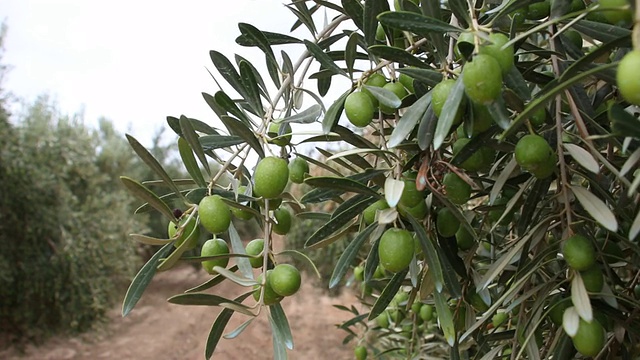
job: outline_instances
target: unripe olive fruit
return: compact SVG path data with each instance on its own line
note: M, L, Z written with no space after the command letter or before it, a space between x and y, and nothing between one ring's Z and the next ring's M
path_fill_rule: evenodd
M563 256L568 265L575 270L582 271L589 269L595 262L596 258L596 252L593 245L589 239L579 234L576 234L566 239L562 250Z
M401 100L407 95L407 91L403 85L399 82L391 82L384 85L383 88L392 92ZM382 104L379 104L379 108L383 113L390 114L394 113L396 109L386 106Z
M621 60L618 66L617 73L617 83L621 96L630 103L636 105L640 105L640 50L633 50L625 55Z
M269 199L275 198L281 195L287 184L289 176L289 171L287 161L281 158L272 156L261 159L256 166L253 176L254 185L253 190L256 195Z
M228 229L231 222L231 212L228 206L219 195L214 195L203 197L198 206L198 210L200 221L207 231L216 234L224 232Z
M385 269L395 273L403 270L408 267L414 255L414 242L412 234L405 229L391 228L384 232L380 240L378 248L380 263Z
M304 179L307 173L308 175L310 170L308 163L305 159L299 157L295 157L289 164L289 179L294 183L300 184L304 182Z
M505 35L500 33L493 33L489 35L489 41L482 44L479 49L479 53L491 56L497 61L502 71L503 75L510 71L514 64L514 49L513 45L503 48L506 43L509 42L509 38Z
M373 119L374 113L374 106L369 95L361 91L350 93L347 97L344 104L344 109L348 120L355 126L360 127L364 127L370 124Z
M291 227L292 218L290 212L286 208L280 207L274 211L274 216L277 223L273 223L272 230L276 233L280 235L286 235L289 231Z
M201 249L201 257L212 256L229 254L229 248L227 244L224 240L216 238L208 240L204 243ZM228 257L218 259L202 261L202 265L205 271L206 271L210 274L216 274L216 272L212 269L216 266L223 267L223 268L227 266L229 261Z
M200 235L200 230L197 226L197 221L195 217L186 217L180 218L179 224L182 226L185 222L189 218L189 220L186 224L179 238L177 238L174 244L176 248L180 246L185 241L187 241L186 249L190 250L196 247L198 242L198 239ZM168 235L170 239L174 238L178 231L178 227L173 222L169 222L168 227Z
M269 127L268 135L272 140L269 141L272 143L281 146L285 146L289 144L292 137L291 133L292 131L290 123L271 123ZM283 131L281 136L279 136L281 126L283 127Z
M502 70L499 62L492 56L484 54L479 54L473 57L471 61L466 63L463 69L463 80L465 92L471 101L478 104L490 104L496 100L501 94L502 90Z
M262 267L263 263L263 258L262 253L264 249L264 239L254 239L249 242L246 246L245 250L247 255L256 256L248 259L250 263L253 268L258 268Z
M460 222L457 218L449 208L444 207L438 211L436 221L436 227L437 231L441 236L446 237L451 237L456 234L460 227Z
M518 164L525 170L530 172L537 178L542 179L550 176L554 171L557 158L553 150L545 139L538 135L528 134L521 138L516 145L515 152L515 157Z
M264 292L263 301L265 305L272 305L277 303L281 301L283 297L275 292L270 284L270 280L273 274L273 270L267 270L266 275L266 280L264 286ZM256 280L259 284L254 286L253 298L258 302L260 298L261 287L263 276L261 273Z
M268 281L274 292L281 296L290 296L296 293L299 289L301 285L301 275L297 268L289 264L279 264L272 270L272 274L268 277Z
M469 199L471 194L471 186L461 178L455 173L451 172L446 174L443 179L443 183L445 191L445 194L449 200L455 204L461 205L466 203Z
M389 206L386 201L385 199L380 199L367 207L363 212L363 219L366 225L368 225L374 222L375 220L376 212L379 210L383 210L389 208Z

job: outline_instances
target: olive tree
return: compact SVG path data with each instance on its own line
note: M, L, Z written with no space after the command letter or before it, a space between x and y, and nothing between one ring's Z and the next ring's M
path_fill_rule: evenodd
M621 357L638 354L640 294L638 265L640 124L638 117L640 81L640 6L626 0L574 1L468 1L388 0L296 1L285 5L292 13L292 30L303 29L308 35L301 38L239 23L238 45L260 49L265 58L248 59L212 50L213 76L221 88L214 94L201 94L223 127L185 116L167 118L168 125L178 136L178 149L191 178L171 179L149 152L132 137L127 137L134 150L155 172L158 180L144 183L123 176L122 183L144 202L137 212L156 211L170 225L167 239L133 235L139 242L162 246L134 279L123 303L123 315L129 314L156 272L168 270L182 261L202 262L212 279L168 300L177 304L218 306L222 309L208 336L205 357L210 359L221 337L236 338L263 311L269 312L275 358L285 358L294 341L280 299L293 294L301 282L298 271L287 263L288 256L303 257L305 250L344 242L328 281L330 288L355 281L363 307L340 306L354 316L340 326L358 357L441 358L520 358ZM274 233L287 234L291 215L314 225L302 248L273 251ZM229 215L260 223L264 235L246 248ZM188 239L201 230L214 234L197 258L182 255L196 245ZM228 280L241 286L237 297L226 298L216 293L216 285ZM228 319L233 315L247 318L239 328L227 329ZM287 179L308 189L299 197L287 184ZM261 73L253 64L264 60L266 71ZM171 209L167 202L179 200L180 209Z

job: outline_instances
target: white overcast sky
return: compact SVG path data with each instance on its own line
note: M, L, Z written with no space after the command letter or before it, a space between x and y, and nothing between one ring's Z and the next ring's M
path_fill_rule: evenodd
M83 110L86 123L94 124L101 115L114 121L118 130L131 133L147 145L156 129L166 124L166 115L178 116L182 114L206 121L213 121L213 113L201 97L201 92L213 93L218 89L204 67L215 71L208 54L209 50L216 49L232 59L235 52L255 61L254 65L260 69L264 68L264 56L258 50L243 48L234 42L239 33L237 22L249 22L261 30L288 33L296 17L283 5L283 0L237 0L135 1L115 0L109 1L65 0L0 0L0 17L8 26L3 62L11 67L3 87L27 102L46 92L56 99L62 112L71 114ZM295 35L303 36L306 32Z

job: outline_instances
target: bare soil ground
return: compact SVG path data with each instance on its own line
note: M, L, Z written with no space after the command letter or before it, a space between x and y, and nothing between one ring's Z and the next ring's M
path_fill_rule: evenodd
M206 339L211 326L220 311L219 307L173 305L166 302L167 298L205 281L210 277L203 271L186 266L171 272L158 274L132 313L124 319L120 314L120 306L116 306L108 313L109 323L104 329L87 333L77 337L53 337L40 346L28 345L23 353L14 348L0 349L0 359L39 360L114 359L203 359ZM289 352L289 359L327 359L336 360L352 358L352 345L341 345L346 333L334 326L349 318L349 314L334 308L333 304L355 304L355 297L346 290L339 298L330 298L307 280L298 294L283 300L282 304L290 322L295 344L294 350ZM272 359L272 344L271 331L264 311L240 336L232 340L222 339L214 354L213 359ZM216 294L231 296L238 293L234 284L227 281L214 288ZM248 318L244 315L234 314L227 328L227 332L233 330Z

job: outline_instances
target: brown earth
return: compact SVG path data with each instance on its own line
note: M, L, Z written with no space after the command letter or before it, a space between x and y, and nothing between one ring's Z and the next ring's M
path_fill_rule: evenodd
M116 306L108 313L109 323L102 329L71 338L65 337L53 337L40 346L28 345L23 353L14 348L0 349L0 359L39 360L114 359L204 359L204 351L207 334L220 309L216 307L175 305L165 302L167 298L206 281L210 276L203 271L186 266L169 272L158 274L154 279L134 310L125 319L120 316L120 306ZM332 304L356 304L355 297L347 290L339 297L330 298L320 289L314 286L307 280L300 291L293 297L284 299L282 304L289 321L295 343L294 350L288 352L289 359L327 359L336 360L352 358L353 344L341 345L346 332L336 329L335 325L350 318L350 314L335 308ZM257 319L238 337L232 340L222 339L216 349L213 359L269 359L273 358L271 330L264 310ZM234 283L227 281L214 288L216 294L233 296L239 293ZM225 332L229 332L248 319L244 314L234 314Z

